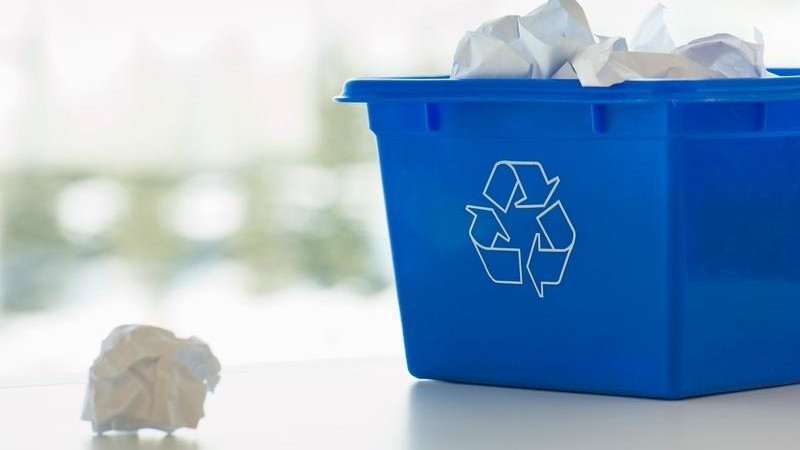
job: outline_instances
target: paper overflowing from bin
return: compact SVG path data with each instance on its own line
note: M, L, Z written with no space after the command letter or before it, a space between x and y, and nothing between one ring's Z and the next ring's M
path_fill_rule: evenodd
M611 38L580 50L570 62L583 86L610 86L631 79L646 79L689 78L699 79L724 78L721 73L707 68L700 64L676 54L670 53L636 52L627 50L627 44L623 38Z
M639 52L664 53L671 53L676 47L671 37L665 22L664 15L665 9L664 5L659 3L651 11L643 20L638 27L631 41L631 50Z
M102 343L100 354L92 365L84 401L82 419L92 422L93 431L100 433L111 430L128 431L149 428L171 432L181 427L196 428L199 420L204 415L203 406L207 390L212 392L219 381L220 364L206 343L195 337L184 339L177 338L172 332L158 327L139 325L124 325L114 329Z
M693 40L686 45L675 46L664 19L664 5L658 4L639 25L629 45L624 37L607 37L594 35L582 7L574 0L551 0L524 16L509 15L483 24L477 30L467 32L457 46L450 78L499 78L578 79L583 86L606 87L631 79L684 79L751 78L772 76L764 66L764 42L760 32L756 29L754 42L748 42L729 34L718 34Z

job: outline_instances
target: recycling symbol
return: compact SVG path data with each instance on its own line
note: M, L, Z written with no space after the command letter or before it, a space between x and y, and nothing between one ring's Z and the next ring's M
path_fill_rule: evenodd
M560 182L559 177L548 178L540 162L503 161L495 164L484 187L483 196L490 203L485 206L468 204L465 209L473 216L468 235L490 280L498 284L523 285L528 278L539 298L544 298L544 288L561 284L576 238L576 232L560 200L556 199L556 190Z

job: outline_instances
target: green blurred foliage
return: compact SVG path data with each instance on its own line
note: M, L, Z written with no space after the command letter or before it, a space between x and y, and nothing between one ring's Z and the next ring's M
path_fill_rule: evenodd
M19 172L4 176L2 180L2 255L2 280L4 308L14 310L32 310L49 306L53 300L53 295L58 289L61 281L66 275L64 267L71 254L75 253L59 231L52 206L62 181L43 173L29 172Z
M383 289L389 284L389 276L375 263L366 223L358 219L358 211L349 211L339 192L326 204L316 208L280 203L281 189L288 188L275 182L286 168L297 164L318 168L341 184L349 172L344 169L353 164L375 162L374 140L368 129L364 108L334 103L332 99L339 91L344 80L353 73L336 45L332 45L318 57L316 93L317 126L312 147L300 157L288 160L269 157L269 148L263 151L264 158L224 171L240 188L246 207L244 223L234 234L218 242L194 242L181 237L165 222L164 205L181 183L198 173L170 170L126 173L122 174L97 170L77 171L44 166L26 166L0 175L2 210L0 218L0 266L2 278L2 309L9 311L35 310L52 306L76 269L98 257L116 257L128 263L140 276L157 299L183 271L209 262L234 260L255 274L251 290L255 293L266 293L301 283L329 287L343 284L367 294ZM59 194L70 183L93 177L110 179L120 184L127 194L128 208L108 232L87 240L69 240L59 227L55 206ZM284 220L288 217L301 217L302 226Z

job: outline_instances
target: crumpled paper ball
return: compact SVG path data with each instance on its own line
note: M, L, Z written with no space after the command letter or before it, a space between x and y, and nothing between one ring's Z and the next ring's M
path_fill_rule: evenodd
M665 7L659 3L643 20L630 43L622 37L607 37L593 34L585 13L577 0L548 0L545 4L524 16L511 15L487 22L474 31L468 31L459 42L454 56L451 74L452 79L492 78L578 79L582 86L605 87L633 79L696 79L773 77L764 66L764 41L760 31L755 30L754 42L748 42L729 34L721 33L694 40L677 48L671 37L664 18Z
M115 328L102 343L100 353L91 367L83 408L82 419L92 422L93 431L100 433L111 430L128 431L149 428L171 432L181 427L196 428L199 420L204 416L203 406L207 390L212 392L219 381L220 364L206 343L195 337L184 339L177 338L172 332L158 327L141 325L124 325Z

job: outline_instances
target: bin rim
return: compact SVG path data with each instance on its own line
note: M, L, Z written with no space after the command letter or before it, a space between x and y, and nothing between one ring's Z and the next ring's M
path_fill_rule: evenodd
M437 76L387 77L381 78L355 78L346 81L341 94L333 99L339 102L368 103L408 101L439 102L545 102L568 103L644 103L659 102L682 103L711 102L762 102L800 99L800 68L773 68L769 71L779 76L767 78L635 80L631 80L609 87L582 87L577 80L527 79L452 79L445 75Z

